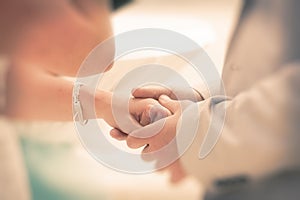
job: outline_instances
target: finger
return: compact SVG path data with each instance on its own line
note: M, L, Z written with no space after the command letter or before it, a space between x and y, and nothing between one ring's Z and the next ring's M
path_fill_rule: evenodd
M148 114L150 119L150 123L152 123L164 118L165 118L171 115L172 114L169 110L164 107L160 105L156 105L152 106L148 112Z
M171 115L172 114L169 110L164 107L160 105L148 105L146 109L143 111L139 120L139 123L143 126L149 125L151 123L155 122L159 120L167 117Z
M146 106L148 107L142 112L139 123L143 126L145 126L151 123L152 122L150 112L151 114L152 106L153 105L148 105L150 106Z
M151 147L148 143L143 149L141 155L142 160L146 161L147 162L153 161L158 159L157 158L153 153L150 153L154 151L150 149L152 148Z
M146 87L136 88L138 89L133 89L132 95L137 98L152 98L157 99L162 95L166 95L176 99L176 97L172 92L170 89L160 86L144 86Z
M134 131L129 134L126 140L128 147L133 148L139 148L144 146L155 142L155 136L159 134L163 134L164 130L164 127L166 119L163 119L148 125L144 127L138 129Z
M135 149L140 148L146 145L148 145L148 140L146 139L144 139L133 137L129 135L126 139L127 146L130 148Z
M126 140L127 136L128 136L127 134L122 132L119 130L115 128L111 130L110 133L111 137L117 140L121 141Z
M180 103L178 101L170 99L169 97L165 95L161 95L158 100L159 100L159 103L163 106L169 110L174 114L179 108L180 110Z
M129 137L131 137L142 140L143 139L148 140L155 136L155 135L162 134L165 130L164 131L165 127L164 128L166 121L169 118L165 118L160 120L159 120L153 123L141 128L139 128L133 131L129 134Z
M159 149L161 148L157 148L155 145L147 144L144 148L141 153L141 158L145 161L156 161L155 168L156 171L163 171L164 168L162 168L163 164L165 164L165 162L161 160L166 160L166 156L163 152L159 152Z

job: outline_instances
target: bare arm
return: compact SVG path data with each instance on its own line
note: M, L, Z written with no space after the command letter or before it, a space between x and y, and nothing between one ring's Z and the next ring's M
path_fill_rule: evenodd
M7 99L6 114L10 117L29 120L72 120L72 97L73 83L62 78L59 76L75 76L80 65L83 60L92 49L92 48L112 34L109 19L108 1L79 0L75 1L64 1L56 0L52 1L40 0L30 0L20 1L13 0L9 1L1 1L0 24L1 39L0 53L6 55L9 61L9 65L7 79ZM104 99L100 94L98 99ZM101 93L102 96L107 93Z
M82 61L95 46L112 35L112 31L109 16L109 5L107 0L98 1L90 0L63 1L57 0L52 1L42 0L31 0L19 1L14 0L10 1L1 1L1 17L0 22L1 42L0 53L6 54L13 62L26 63L42 69L47 72L58 75L71 76L75 76Z

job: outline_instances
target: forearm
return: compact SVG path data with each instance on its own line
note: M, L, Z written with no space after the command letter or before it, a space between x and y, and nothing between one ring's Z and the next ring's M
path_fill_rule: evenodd
M24 120L44 120L67 121L73 120L72 100L73 88L73 82L60 77L57 77L47 73L25 66L21 68L17 68L11 67L7 77L7 99L6 114L12 118ZM93 91L87 91L83 85L80 91L80 96L85 98L81 99L83 113L86 119L96 118L101 118L110 114L111 93L106 91L97 91L94 96ZM95 98L95 106L89 104L90 100Z
M110 126L114 127L118 127L115 121L113 116L112 105L112 94L110 91L98 90L94 92L87 87L86 86L82 86L80 92L80 99L83 111L83 115L85 119L90 119L101 118L105 120Z
M72 90L73 86L72 82L51 75L27 66L17 67L13 66L9 68L9 72L7 76L7 100L6 113L9 117L24 120L53 120L64 121L72 119Z

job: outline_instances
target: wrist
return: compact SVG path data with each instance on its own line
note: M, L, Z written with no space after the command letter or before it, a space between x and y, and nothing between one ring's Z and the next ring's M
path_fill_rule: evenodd
M112 93L107 91L100 90L95 92L95 110L97 118L101 118L105 120L110 126L118 128L116 127L118 127L116 123L113 115L112 106Z
M107 91L99 90L100 91L96 91L95 96L95 108L96 116L99 118L104 118L110 114L111 112L111 111L112 93Z

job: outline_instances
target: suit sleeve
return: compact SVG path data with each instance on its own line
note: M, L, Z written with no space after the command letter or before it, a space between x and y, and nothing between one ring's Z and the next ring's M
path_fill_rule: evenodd
M191 144L181 158L181 160L187 172L195 176L205 185L209 184L214 180L233 176L244 175L252 177L259 177L283 169L299 166L299 156L296 155L300 148L299 142L300 136L297 132L300 128L299 122L300 112L300 63L285 66L270 76L257 83L250 89L241 93L233 98L222 96L214 96L191 106L185 110L182 116L181 124L189 129L193 124L197 124L195 136ZM189 126L185 125L184 119L188 119ZM193 112L198 109L198 113ZM180 143L179 138L176 143Z

